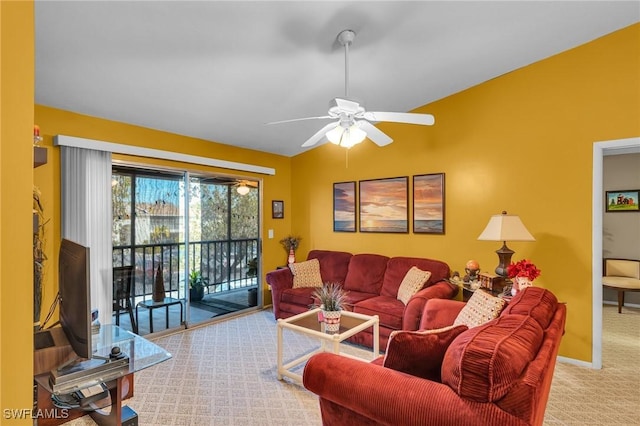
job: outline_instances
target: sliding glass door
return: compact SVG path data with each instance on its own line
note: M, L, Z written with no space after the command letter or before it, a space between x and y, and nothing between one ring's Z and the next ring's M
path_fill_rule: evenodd
M125 302L114 299L114 322L141 334L192 324L231 314L257 305L259 241L259 194L257 182L238 182L232 179L136 169L119 167L113 169L113 267L131 266L134 270L134 278ZM243 185L250 188L241 195L236 188ZM123 284L114 282L114 294L118 294L118 286Z

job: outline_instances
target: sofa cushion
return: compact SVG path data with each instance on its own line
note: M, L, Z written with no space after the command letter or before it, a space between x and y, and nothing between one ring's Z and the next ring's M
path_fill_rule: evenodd
M374 254L356 254L351 257L347 274L345 279L344 286L345 290L379 294L382 284L387 264L389 258L385 256Z
M459 325L434 330L412 331L394 331L390 334L384 359L383 366L389 368L429 380L440 381L442 362L446 351L452 341L461 333L469 329L464 325Z
M558 302L556 296L548 290L538 287L528 287L518 293L510 302L501 315L517 314L528 315L535 319L543 329L547 328L553 318Z
M424 271L430 271L431 275L424 288L449 277L450 271L449 266L445 263L440 261L422 258L406 257L394 257L389 259L387 264L382 287L378 294L391 297L396 297L402 281L411 267L415 266Z
M323 282L336 282L343 283L347 274L349 264L352 254L347 252L324 250L311 250L308 255L307 259L317 259L320 263L320 272Z
M283 290L280 298L281 302L286 303L302 306L308 308L314 303L313 294L317 287L301 287L303 288L287 289Z
M320 273L320 265L318 259L312 259L303 262L290 264L289 266L293 275L293 288L310 287L322 287L323 283Z
M458 325L462 324L466 325L470 328L479 326L498 317L506 304L505 300L491 295L482 290L476 290L466 304L459 313L454 321L454 325Z
M370 316L377 315L379 316L380 326L396 330L402 329L402 323L405 305L395 297L381 296L377 296L361 301L354 306L353 311L359 313Z
M506 315L498 318L482 326L470 329L460 335L451 343L444 356L442 367L442 382L451 387L457 394L463 398L479 402L492 402L501 399L516 382L529 363L536 355L542 343L544 332L536 320L528 316L520 315Z
M402 281L397 294L397 299L401 301L406 305L414 294L423 288L431 275L431 271L424 271L414 266L408 271Z

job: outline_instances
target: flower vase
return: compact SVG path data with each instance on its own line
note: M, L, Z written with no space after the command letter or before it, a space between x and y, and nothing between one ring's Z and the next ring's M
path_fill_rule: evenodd
M522 290L527 287L532 286L532 282L529 278L525 277L515 277L513 281L513 285L511 293L514 297L516 295L518 291Z
M287 262L289 265L295 263L295 253L293 249L290 249L288 257L288 261Z
M325 333L334 334L339 332L340 324L341 311L322 311L325 325Z

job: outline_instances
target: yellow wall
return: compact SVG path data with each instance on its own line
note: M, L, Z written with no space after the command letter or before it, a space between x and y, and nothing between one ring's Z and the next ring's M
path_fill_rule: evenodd
M116 155L113 159L118 159L158 165L166 167L178 167L193 171L209 171L227 174L254 177L263 180L263 198L262 206L264 219L263 224L263 270L268 272L284 262L286 254L278 242L280 238L288 234L291 221L290 164L291 158L239 148L112 121L97 118L37 105L35 109L35 119L40 127L44 145L49 148L49 161L47 165L37 168L35 174L35 183L41 190L46 216L52 219L46 231L48 262L45 273L45 283L43 309L43 317L57 292L57 252L60 240L60 148L53 145L53 136L58 134L158 149L263 166L274 168L277 172L273 176L166 161ZM271 199L285 200L285 219L276 219L271 218ZM266 303L270 303L270 294L264 282L263 293ZM274 239L267 239L267 229L274 229Z
M32 325L31 308L31 278L31 175L42 191L46 212L51 215L49 255L45 310L53 297L57 245L59 240L59 153L51 145L51 135L62 134L170 150L180 147L180 152L275 167L277 175L264 178L264 271L283 263L285 255L277 240L291 231L303 237L300 256L313 247L401 255L426 256L445 260L455 269L461 269L468 258L477 258L485 271L495 268L497 243L476 241L489 216L505 209L520 216L537 239L536 243L511 243L516 259L529 256L544 270L536 284L549 288L568 304L567 330L560 354L587 361L591 359L591 216L592 142L640 135L640 48L640 25L636 25L421 108L436 115L436 125L430 128L385 124L379 126L396 140L392 145L380 149L367 142L350 150L347 168L344 150L327 145L290 159L41 107L33 107L33 2L0 2L1 41L0 164L0 408L27 408L31 406ZM332 232L332 182L446 172L446 235L341 234ZM33 122L40 124L51 162L33 172L30 139ZM285 200L285 220L271 220L270 200ZM266 229L275 229L275 239L266 240ZM26 138L24 146L15 142Z
M640 25L637 24L582 46L523 68L418 109L436 115L435 127L423 127L385 123L378 126L395 140L390 146L380 148L368 141L351 149L346 162L344 149L328 144L295 157L292 164L294 211L293 231L303 236L301 255L313 248L334 249L395 255L423 256L444 260L455 270L463 270L465 262L472 258L478 259L483 270L492 272L498 262L495 252L501 243L476 240L491 216L504 210L519 215L537 241L530 243L508 243L516 253L513 259L530 258L542 269L542 275L534 284L551 289L559 299L568 303L568 320L560 355L585 361L591 361L592 275L591 239L592 185L592 143L599 141L640 136ZM446 182L446 235L332 233L332 186L334 182L414 175L445 172Z
M32 145L34 82L34 47L33 2L1 2L0 3L0 61L2 65L0 77L0 395L0 410L24 410L32 407L33 321L33 270L31 245L32 231L32 214L33 154ZM3 424L32 424L32 420L27 417L20 420L5 417L4 411L0 414Z

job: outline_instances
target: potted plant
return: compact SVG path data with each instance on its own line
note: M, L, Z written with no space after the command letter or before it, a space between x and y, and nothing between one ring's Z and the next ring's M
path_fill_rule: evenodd
M512 295L515 295L519 291L529 286L531 286L533 281L540 275L541 271L529 259L524 259L514 263L512 262L507 268L507 272L508 278L512 279L513 283L512 291Z
M257 257L254 257L254 258L248 261L247 262L247 277L253 277L257 276L258 270L258 261Z
M292 235L289 235L279 241L280 243L288 254L288 258L287 263L290 264L295 263L295 252L300 244L301 237Z
M198 270L193 270L190 274L189 278L190 296L190 301L199 301L203 299L204 295L204 287L209 285L208 279L202 276L201 272Z
M255 257L247 262L247 277L256 277L258 272L258 261L257 257ZM248 306L257 306L257 287L253 287L248 289Z
M335 333L339 332L341 311L345 305L347 292L343 290L341 285L337 283L325 283L323 286L315 290L313 294L320 302L320 307L322 310L322 320L325 324L325 332L330 333Z

